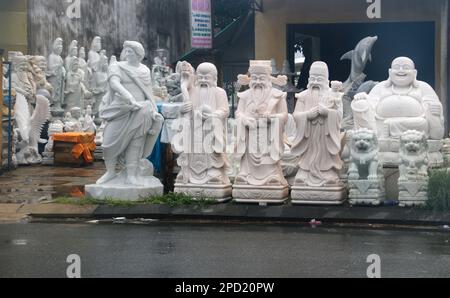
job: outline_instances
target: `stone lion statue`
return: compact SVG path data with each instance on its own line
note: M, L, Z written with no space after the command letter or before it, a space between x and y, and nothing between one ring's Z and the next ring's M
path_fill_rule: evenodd
M429 163L427 155L428 149L428 145L426 137L424 133L413 130L404 132L400 139L400 155L401 163L399 168L400 172L400 181L408 181L415 180L418 178L428 178L428 165Z
M349 132L350 138L350 157L349 180L378 180L381 167L378 157L378 140L377 135L374 131L364 128Z

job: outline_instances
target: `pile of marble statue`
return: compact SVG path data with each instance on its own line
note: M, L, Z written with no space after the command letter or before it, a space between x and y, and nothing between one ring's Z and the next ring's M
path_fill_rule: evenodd
M372 49L378 37L367 37L341 58L351 60L351 74L346 82L331 81L327 63L317 61L311 65L307 89L295 94L297 100L294 113L289 115L286 99L291 88L287 75L274 75L273 62L264 60L250 61L249 73L238 76L238 84L246 90L239 93L236 119L229 119L230 108L226 92L218 86L218 70L212 63L201 63L196 70L187 62L179 62L174 73L167 65L163 50L158 51L151 70L141 63L146 54L142 44L132 41L125 41L120 59L106 57L98 36L93 41L86 62L84 49L72 40L66 60L61 59L63 41L59 37L54 43L52 52L48 58L11 53L9 58L13 63L12 86L17 93L15 101L15 132L17 161L22 164L41 163L42 159L37 150L43 125L50 119L49 138L44 155L44 162L50 164L53 159L51 135L61 132L97 132L95 143L101 148L94 153L97 158L104 157L107 172L95 184L86 186L86 196L101 199L111 197L127 200L136 200L163 193L163 184L153 176L153 166L147 159L154 147L161 132L166 128L171 131L163 135L166 142L171 143L173 152L179 155L178 162L179 172L175 182L175 192L198 198L212 198L220 202L232 199L239 203L279 204L291 199L292 204L341 205L348 199L351 205L380 205L389 200L397 200L400 206L425 205L428 195L429 168L441 168L450 151L450 140L444 140L444 112L439 97L430 85L419 80L414 62L405 56L394 59L384 82L366 81L365 68L372 58ZM169 102L160 115L157 102Z
M290 199L293 204L339 205L349 199L350 204L377 206L388 200L397 201L400 206L413 206L425 204L428 196L429 167L440 168L444 163L443 153L448 154L450 141L444 139L444 122L443 107L435 91L427 83L417 80L418 72L413 61L406 57L396 58L392 63L387 80L382 82L366 82L364 71L366 65L371 59L371 51L378 37L369 37L362 40L355 49L341 57L352 61L351 75L346 82L329 82L329 67L323 62L315 62L310 70L307 90L296 94L297 102L294 114L289 115L286 103L287 93L282 91L287 82L287 76L273 76L273 63L269 61L250 61L249 75L239 75L240 86L249 86L248 90L238 94L239 102L236 115L235 134L222 133L229 110L226 104L225 91L217 86L217 71L214 65L203 63L195 71L186 61L182 71L182 92L185 104L181 111L180 120L184 121L178 138L172 144L174 151L180 154L178 162L181 170L176 180L175 192L197 197L215 198L219 202L231 199L239 203L257 203L261 204L282 203ZM204 151L192 150L201 140L209 142ZM230 182L230 169L238 169L233 175L234 183ZM234 151L224 151L232 142Z
M52 135L56 133L71 132L89 132L96 133L96 140L97 148L95 154L96 160L102 160L102 134L105 123L99 118L99 109L103 99L108 91L108 70L111 64L118 62L116 56L106 57L106 51L102 49L102 40L98 36L93 39L88 54L74 39L69 45L65 59L61 58L64 48L64 41L58 37L53 43L51 52L47 57L41 56L27 56L20 52L9 52L8 60L12 63L12 87L16 95L13 102L15 147L13 159L20 165L44 164L53 165L53 144ZM168 101L180 93L179 78L167 64L167 50L158 50L154 63L152 77L156 78L153 83L153 92L157 101ZM42 131L47 123L47 130L48 140L41 139ZM45 150L41 155L38 149L39 143L46 143ZM5 91L8 87L8 80L3 76Z

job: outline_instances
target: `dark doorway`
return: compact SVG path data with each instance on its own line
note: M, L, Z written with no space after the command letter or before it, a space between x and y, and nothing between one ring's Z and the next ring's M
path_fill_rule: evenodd
M293 70L294 66L295 49L302 48L305 58L305 66L299 80L299 88L306 88L307 78L311 63L320 59L328 64L330 71L330 78L334 80L345 81L350 73L350 60L340 61L341 56L355 47L359 41L367 36L378 36L378 40L372 52L373 62L368 64L365 72L368 80L382 81L388 78L388 70L393 59L400 56L406 56L413 59L419 72L419 79L435 87L435 24L431 22L390 22L386 23L356 23L334 24L306 24L288 25L288 56Z

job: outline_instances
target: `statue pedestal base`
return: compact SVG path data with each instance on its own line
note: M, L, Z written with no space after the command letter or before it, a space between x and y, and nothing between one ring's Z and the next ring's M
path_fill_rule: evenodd
M423 180L404 182L399 181L399 207L406 207L423 206L426 204L428 197L428 179L423 179Z
M347 194L346 190L344 186L329 186L319 187L297 186L292 187L292 204L318 205L342 205L347 198Z
M371 180L359 180L355 181L349 180L349 186L350 192L349 196L351 205L372 206L378 206L382 204L385 200L386 196L384 186L384 181L381 179L377 181Z
M86 197L95 199L100 200L113 199L117 199L127 201L137 201L145 199L150 197L157 196L162 196L164 192L164 187L161 182L157 178L153 177L146 177L145 185L140 186L134 185L125 184L122 179L118 178L114 179L109 182L105 184L99 185L86 185L85 187Z
M240 185L233 185L233 198L235 202L240 203L252 203L259 204L257 203L276 204L282 204L288 200L289 194L289 186L262 186Z
M227 201L231 200L232 192L232 188L231 184L229 185L202 185L202 186L191 184L175 184L175 188L174 192L184 194L192 197L196 199L212 199L219 203L227 202Z

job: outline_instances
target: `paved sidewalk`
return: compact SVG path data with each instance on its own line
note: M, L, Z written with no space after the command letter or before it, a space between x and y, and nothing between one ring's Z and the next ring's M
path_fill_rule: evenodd
M19 220L29 217L43 219L110 219L120 217L131 219L144 218L148 219L181 220L240 221L246 222L251 221L286 222L309 222L314 219L326 223L380 224L427 226L439 226L450 225L450 212L444 213L415 209L404 209L396 207L350 207L294 206L289 205L264 207L255 205L239 205L230 203L228 204L220 204L202 207L198 206L190 206L172 207L165 205L135 205L127 207L121 206L95 205L84 206L57 204L34 204L28 205L6 204L0 204L0 222Z

